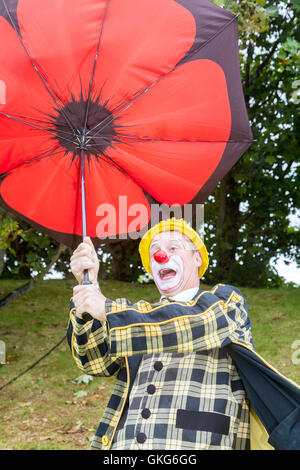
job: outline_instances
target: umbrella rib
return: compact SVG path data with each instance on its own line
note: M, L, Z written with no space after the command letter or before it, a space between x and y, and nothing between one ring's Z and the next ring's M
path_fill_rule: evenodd
M97 124L91 129L86 132L86 135L90 134L90 132L94 130L102 124L106 122L107 120L111 118L111 116L109 116ZM124 102L120 102L120 104L119 104L113 109L111 111L112 114L122 108L123 105L124 107ZM94 137L92 135L89 139L89 140ZM112 122L111 120L110 122ZM97 135L96 133L95 135Z
M139 142L137 143L152 142L168 142L179 143L183 142L190 143L202 143L200 142L207 143L247 143L247 142L251 143L255 141L255 139L250 139L236 140L232 139L224 140L206 140L201 139L199 140L179 139L173 140L175 139L148 138L144 138L136 137L128 135L117 134L117 137L120 143L134 143ZM109 141L109 136L90 137L92 138L89 140L98 139L105 140ZM92 147L92 144L87 144L86 147Z
M45 120L36 118L32 118L27 116L18 115L19 118L24 120L25 121L30 122L29 119L31 119L31 121L37 123L36 125L40 125L41 129L44 130L49 130L54 132L53 127L46 127L41 125L44 124L50 124L53 122L50 120ZM70 136L74 136L74 132L66 131L59 129L59 132Z
M110 157L106 154L99 154L97 150L98 149L93 148L93 146L91 145L89 145L90 148L96 152L94 152L96 156L96 157L100 158L103 162L107 163L113 166L121 172L127 175L127 176L131 176L125 170Z
M115 118L116 117L120 115L123 110L122 107L126 106L126 104L125 102L121 102L114 110L111 115L107 117L102 121L89 130L87 134L89 134L97 128L102 125L105 124L102 128L98 129L98 131L93 135L88 138L87 142L92 139L96 136L106 127L112 123ZM118 112L117 111L121 110L120 111L118 114L113 114Z
M142 143L147 142L159 142L180 143L202 143L200 142L207 143L251 143L255 141L255 139L233 140L234 139L222 140L192 140L184 139L180 140L164 139L142 139L144 138L139 139L126 141L126 139L121 143L129 144L138 142Z
M53 150L51 149L50 149L39 154L29 159L19 163L19 164L9 169L2 173L0 173L0 178L14 170L26 164L33 163L31 162L39 161L44 158L62 153L62 151L60 148L59 150L55 152L55 151L57 148L56 146Z
M95 54L94 60L91 77L89 88L88 96L86 106L84 121L83 131L83 135L85 135L86 130L87 126L88 113L91 96L91 94L94 78L97 60L98 60L98 56L101 38L105 19L108 6L109 0L107 0L106 3L105 9L100 28L97 46Z
M110 120L93 135L95 136L111 123L114 119L133 105L136 101L164 78L172 73L180 65L180 61L170 70L158 78L151 84L136 94L129 102L124 104L124 108L120 110L120 112L115 115L113 113ZM212 36L208 39L200 46L194 50L189 53L190 58L197 52L204 47L216 37L220 34L228 27L237 19L239 15L236 15L226 23ZM99 125L103 124L105 120L99 123L90 130L90 132L96 129Z
M0 115L16 121L33 128L43 132L48 133L51 135L53 135L57 136L56 132L53 129L52 131L39 126L24 120L13 116L6 113L0 112ZM75 142L65 137L60 136L60 139L67 141L73 144Z
M44 85L53 100L68 124L72 131L76 131L72 123L69 119L68 117L63 110L56 98L54 93L50 88L46 81L39 70L38 70L37 66L30 55L19 32L9 11L5 0L2 0L5 9L11 23L24 49L26 54L28 57L34 69L37 73Z

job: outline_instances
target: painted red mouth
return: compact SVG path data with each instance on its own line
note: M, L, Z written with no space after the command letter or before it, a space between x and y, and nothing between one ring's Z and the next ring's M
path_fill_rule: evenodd
M176 276L176 271L174 269L168 268L164 268L159 271L159 275L161 280L167 280L172 278Z

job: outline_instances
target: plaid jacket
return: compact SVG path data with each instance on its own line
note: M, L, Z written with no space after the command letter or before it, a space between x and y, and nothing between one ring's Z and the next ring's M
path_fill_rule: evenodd
M91 449L110 449L119 421L128 402L128 397L143 354L183 353L187 354L199 351L204 351L221 348L225 348L233 342L244 345L250 349L253 349L250 325L246 302L238 288L219 284L210 291L199 291L192 301L178 302L171 298L163 299L161 303L153 304L143 301L132 303L126 299L106 300L107 322L103 323L96 320L86 322L76 317L73 303L71 300L70 319L68 330L68 339L75 362L86 374L108 376L118 374L116 385L92 443Z
M235 450L245 450L250 448L250 423L249 408L242 383L233 361L223 348L215 348L209 351L199 351L187 354L179 353L150 354L143 356L126 405L112 443L112 450Z

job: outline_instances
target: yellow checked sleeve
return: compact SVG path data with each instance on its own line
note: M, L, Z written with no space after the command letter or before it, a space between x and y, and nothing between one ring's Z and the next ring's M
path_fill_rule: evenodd
M103 376L111 376L117 373L123 365L124 359L120 357L112 357L109 352L107 334L107 327L106 322L101 322L95 319L89 321L85 321L76 316L76 310L71 299L70 312L70 318L67 333L68 342L74 359L78 367L88 375Z
M202 291L193 301L185 302L167 301L161 304L153 304L143 301L133 304L125 299L107 302L107 320L109 328L109 346L111 355L115 357L124 357L139 354L172 353L189 353L201 350L207 350L226 346L234 340L251 346L252 339L249 319L245 300L242 295L231 287L221 285L212 291Z

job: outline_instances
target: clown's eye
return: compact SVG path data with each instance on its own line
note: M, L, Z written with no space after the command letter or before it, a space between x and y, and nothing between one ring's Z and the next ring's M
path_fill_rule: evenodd
M180 249L180 246L176 245L173 245L168 249L172 252L174 252Z

